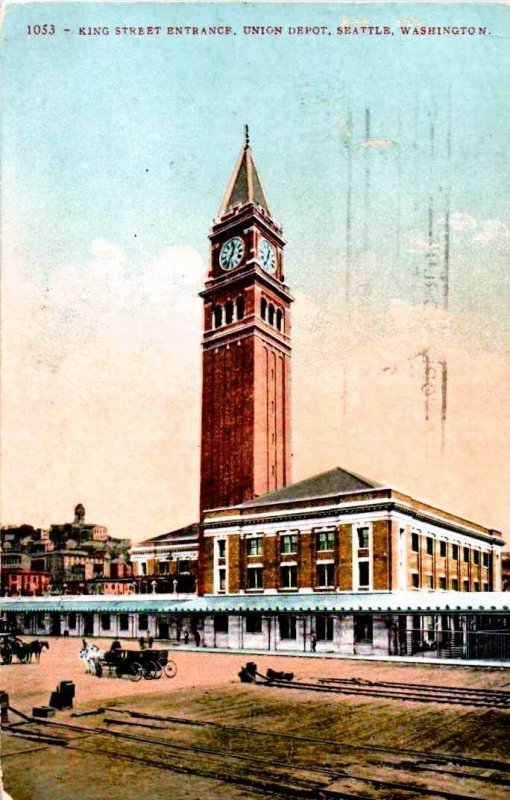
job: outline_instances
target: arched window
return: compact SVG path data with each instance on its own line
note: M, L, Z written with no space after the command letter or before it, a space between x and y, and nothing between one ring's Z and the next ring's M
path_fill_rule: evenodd
M261 316L264 321L266 320L267 312L267 302L265 298L261 298Z
M226 324L231 324L234 318L234 306L233 302L231 300L227 301L227 302L225 306L225 320Z
M283 327L283 313L281 309L278 309L276 315L276 326L279 331L282 331Z
M269 324L274 326L275 322L275 308L273 304L269 304L269 308L268 317Z
M217 328L221 326L222 322L223 310L221 306L215 306L213 310L213 322L214 328Z
M236 319L238 320L242 320L244 316L245 304L244 297L241 296L236 299Z

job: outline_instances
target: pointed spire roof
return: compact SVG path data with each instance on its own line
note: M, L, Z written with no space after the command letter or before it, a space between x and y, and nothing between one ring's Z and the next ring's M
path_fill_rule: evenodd
M245 124L245 137L242 149L230 180L219 211L220 217L236 205L243 205L250 202L262 206L269 215L270 210L254 161L249 142L249 135L248 126Z

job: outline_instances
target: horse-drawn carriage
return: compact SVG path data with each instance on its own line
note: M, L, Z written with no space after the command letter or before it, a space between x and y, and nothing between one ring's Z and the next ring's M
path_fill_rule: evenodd
M159 679L164 673L167 678L173 678L177 672L177 665L169 656L169 650L144 650L138 651L118 648L107 651L99 661L99 667L102 673L107 672L108 675L115 675L120 678L124 676L135 682L144 678L148 680Z
M15 655L20 663L31 663L33 656L39 662L42 649L49 649L49 643L37 640L30 642L23 642L19 637L10 632L0 633L0 657L3 664L7 665L11 663Z

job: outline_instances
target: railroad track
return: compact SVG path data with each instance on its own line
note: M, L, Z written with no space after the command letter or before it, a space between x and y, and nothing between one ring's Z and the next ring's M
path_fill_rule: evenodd
M418 695L424 698L430 698L433 702L446 700L450 704L478 705L501 708L510 708L510 692L497 689L480 689L464 687L455 687L444 685L434 685L406 683L383 681L375 681L353 678L318 678L320 685L330 685L346 687L376 689L393 696L393 693L402 693L406 695Z
M495 690L459 689L451 687L429 686L413 684L402 684L386 682L375 682L353 679L319 678L317 682L289 681L274 679L268 679L261 675L265 679L257 684L262 686L284 688L296 690L373 697L381 699L392 699L426 703L432 703L489 708L510 709L510 692Z
M29 724L11 728L12 735L21 736L25 732L32 743L39 737L48 746L61 746L78 752L107 755L177 773L224 781L267 795L318 800L340 798L363 800L388 800L418 798L439 798L449 800L492 800L494 787L498 787L503 798L509 786L510 763L493 760L366 745L362 746L324 738L277 733L241 726L231 726L207 720L196 720L145 714L127 709L107 708L108 713L117 712L117 716L100 719L107 727L89 726L51 720L32 719ZM196 726L220 738L220 743L177 742L174 735L181 725ZM321 758L318 764L313 752L278 754L281 743L297 745L321 745ZM268 742L264 756L240 750L240 733L247 735L253 749L256 735ZM461 791L451 786L445 787L445 775L450 775L450 784L457 783ZM132 732L135 728L151 729L151 733ZM121 714L129 715L129 719L120 719ZM226 733L229 737L227 748L224 739Z

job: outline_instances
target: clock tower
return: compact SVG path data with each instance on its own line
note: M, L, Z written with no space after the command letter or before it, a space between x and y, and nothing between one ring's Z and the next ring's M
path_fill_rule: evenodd
M210 233L210 267L202 297L204 301L203 368L200 510L231 506L284 486L290 482L291 457L290 432L290 307L292 299L284 282L282 229L272 216L253 158L246 127L245 140L218 214Z

